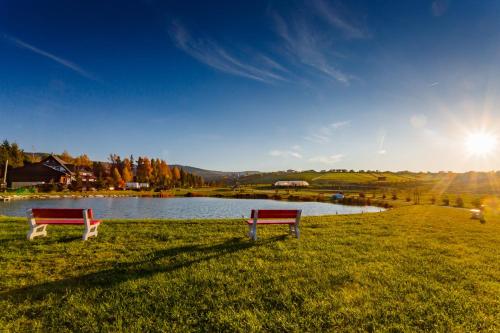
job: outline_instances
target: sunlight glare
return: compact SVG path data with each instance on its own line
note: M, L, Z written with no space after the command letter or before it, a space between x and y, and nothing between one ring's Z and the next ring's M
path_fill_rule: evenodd
M486 156L492 153L495 149L497 145L497 136L491 133L483 132L475 132L467 135L465 139L465 144L467 151L470 155L479 156Z

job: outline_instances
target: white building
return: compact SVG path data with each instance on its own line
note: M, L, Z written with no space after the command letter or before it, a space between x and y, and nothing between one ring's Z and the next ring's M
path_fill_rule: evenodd
M279 187L305 187L309 186L309 183L305 181L295 180L291 180L293 181L278 181L274 183L274 186Z
M145 188L149 188L149 184L147 183L131 182L129 182L125 184L125 188L129 190L137 190Z

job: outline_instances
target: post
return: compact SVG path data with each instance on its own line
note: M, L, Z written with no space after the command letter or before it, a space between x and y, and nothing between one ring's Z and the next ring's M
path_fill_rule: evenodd
M298 210L297 213L295 225L295 235L297 239L300 237L299 222L300 224L301 214L302 210Z
M5 186L5 189L7 185L6 184L7 171L8 165L8 160L6 160L5 165L4 173L3 182L1 185L3 186L1 187Z
M251 235L252 240L256 241L257 239L257 230L258 214L259 211L257 210L255 210L255 212L253 220L252 229L250 233Z

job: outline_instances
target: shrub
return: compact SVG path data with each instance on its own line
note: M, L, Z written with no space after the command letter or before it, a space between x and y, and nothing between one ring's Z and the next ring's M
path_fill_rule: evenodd
M433 197L431 197L430 201L433 206L436 202L436 199L433 195Z
M481 200L480 198L476 198L472 200L471 203L474 206L472 207L479 208L481 207Z
M392 200L397 200L398 198L396 193L393 193L392 196Z
M459 207L463 208L464 206L464 202L462 198L461 197L457 197L455 201L456 206Z
M448 197L444 197L442 200L443 205L445 206L449 206L450 202L449 198Z

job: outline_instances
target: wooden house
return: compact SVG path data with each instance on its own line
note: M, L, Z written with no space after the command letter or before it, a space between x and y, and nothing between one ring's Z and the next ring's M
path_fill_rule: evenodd
M27 163L23 166L9 170L7 179L8 187L15 189L25 187L47 184L69 185L74 179L74 174L68 167L66 163L55 155L51 155L36 163Z

